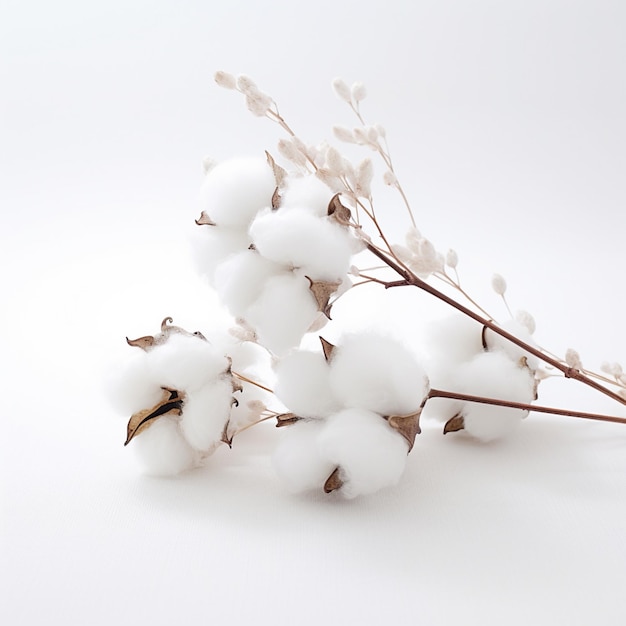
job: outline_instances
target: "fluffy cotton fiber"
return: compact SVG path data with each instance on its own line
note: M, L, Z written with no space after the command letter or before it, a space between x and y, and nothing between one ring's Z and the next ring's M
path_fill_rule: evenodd
M192 467L196 464L196 456L193 450L181 434L179 426L175 419L165 416L155 421L152 425L133 440L132 444L139 463L145 474L164 476L175 475Z
M344 406L369 410L385 415L402 415L412 413L418 409L428 389L428 380L424 371L415 357L404 346L394 339L380 335L361 333L346 336L334 350L330 361L331 377L331 387L334 394Z
M340 493L349 498L373 493L383 488L395 485L404 471L408 452L408 444L402 436L390 428L381 416L373 412L360 409L347 409L330 417L318 438L318 442L326 458L340 468L340 477L344 482Z
M279 210L262 214L254 221L250 229L250 234L256 247L264 257L291 267L301 268L304 273L315 279L334 280L342 278L348 270L352 253L351 236L347 229L325 218L321 218L303 209L294 209L289 211Z
M210 170L206 177L201 192L203 208L217 225L245 229L255 216L257 212L270 205L272 196L276 186L275 179L271 168L265 159L251 158L239 158L222 162Z
M528 369L519 366L509 359L505 353L498 351L480 354L458 371L459 391L468 394L525 403L531 403L534 399L534 379ZM503 437L513 431L527 414L524 410L468 402L463 405L464 428L466 432L480 440L487 441Z
M281 360L276 368L276 377L275 394L284 405L298 416L319 418L325 417L338 410L340 406L332 391L330 381L330 368L321 352L295 351Z

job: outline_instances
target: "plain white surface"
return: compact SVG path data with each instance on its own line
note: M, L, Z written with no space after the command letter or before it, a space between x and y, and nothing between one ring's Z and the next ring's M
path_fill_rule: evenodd
M193 273L185 242L196 216L202 158L255 154L276 144L278 129L249 115L238 95L220 90L211 81L215 69L247 73L276 98L282 111L308 142L329 138L331 124L353 124L348 111L330 92L330 79L363 80L371 93L363 108L369 119L386 125L397 169L417 212L420 229L441 248L457 248L467 286L494 310L500 306L487 287L493 270L507 277L511 304L536 315L539 342L558 353L576 347L590 366L626 358L624 284L626 89L623 69L626 10L620 1L403 2L227 3L182 2L3 2L0 8L1 141L0 146L3 419L0 443L2 506L0 618L4 624L339 623L500 624L623 624L626 616L623 582L626 571L626 427L531 415L514 440L484 447L426 426L411 455L405 477L396 489L350 503L321 495L289 496L275 480L268 459L274 432L271 427L243 434L232 452L221 448L204 470L169 480L140 477L123 442L125 423L108 405L103 381L110 364L125 353L124 337L151 333L166 314L194 330L211 326L212 297ZM421 329L420 316L439 312L424 296L389 293L336 307L337 323L405 324L409 338ZM543 384L541 402L626 415L625 409L562 380ZM382 195L389 230L400 234L406 223L395 197Z

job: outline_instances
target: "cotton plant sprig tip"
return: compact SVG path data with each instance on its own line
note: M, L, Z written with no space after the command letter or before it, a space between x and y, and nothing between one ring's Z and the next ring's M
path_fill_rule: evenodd
M350 88L346 82L338 77L332 80L332 86L335 93L340 99L350 104L352 100L352 93Z
M507 285L505 279L499 274L494 274L492 278L491 284L492 288L496 294L502 296L506 293Z
M220 87L233 90L237 88L237 82L236 78L232 74L222 71L217 71L214 75L214 80Z

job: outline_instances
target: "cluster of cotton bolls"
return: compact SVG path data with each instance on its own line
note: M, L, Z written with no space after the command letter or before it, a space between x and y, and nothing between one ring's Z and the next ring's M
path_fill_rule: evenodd
M456 315L433 323L429 330L427 342L430 348L429 376L433 387L457 393L529 404L536 400L538 379L536 373L538 366L537 358L491 330L483 328L474 321L461 315ZM504 437L513 431L527 414L526 410L455 400L436 398L429 402L426 413L446 421L444 432L463 430L477 439L488 441ZM532 347L532 318L524 316L517 320L510 320L499 326Z
M324 352L296 350L284 357L277 366L275 394L290 412L283 416L283 436L276 449L273 460L276 471L290 490L296 492L323 488L327 492L338 490L347 498L375 492L384 487L394 485L402 475L407 457L419 428L420 407L428 391L428 380L416 357L395 339L372 333L359 333L346 336L335 346L323 341Z
M218 347L207 341L200 332L191 333L169 323L166 317L158 334L127 341L135 348L133 356L112 382L112 400L119 410L132 416L128 424L126 444L130 444L137 454L141 466L146 473L158 475L174 475L198 465L225 439L232 416L231 408L242 401L233 399L235 394L241 398L239 383L232 376L231 359Z
M288 177L285 171L263 159L235 159L221 163L209 170L203 189L203 203L206 207L197 223L202 227L195 245L199 267L208 277L228 311L251 331L258 342L277 356L298 345L306 332L320 328L328 314L330 297L350 287L349 273L351 256L360 249L361 244L348 225L328 214L332 195L328 188L313 176Z

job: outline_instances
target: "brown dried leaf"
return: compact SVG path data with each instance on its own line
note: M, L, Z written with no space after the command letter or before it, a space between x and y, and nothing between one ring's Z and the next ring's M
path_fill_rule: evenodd
M319 311L323 313L330 319L330 313L331 307L329 304L330 297L336 292L341 283L340 281L336 281L332 282L328 281L313 281L310 277L306 276L310 284L309 288L315 298Z
M232 449L232 443L234 436L229 434L228 432L230 424L230 420L227 420L227 421L224 426L221 437L220 441L225 444L229 446L228 447Z
M331 199L328 206L327 214L343 226L350 226L351 212L349 208L344 206L340 201L340 194L336 193Z
M464 418L461 414L457 414L451 418L447 421L444 427L443 433L444 435L450 432L457 432L464 429Z
M274 211L280 208L282 197L279 190L279 187L276 187L271 199L271 207Z
M325 493L330 493L341 488L344 484L342 479L340 477L340 467L337 467L330 475L326 481L323 488Z
M400 416L396 415L389 416L386 418L390 426L405 438L409 445L409 453L412 449L415 441L416 435L421 433L419 422L422 410L421 407L417 412L407 415Z
M155 344L155 336L145 336L132 340L131 340L126 337L127 344L134 347L138 347L146 351Z
M276 427L278 428L286 426L293 424L302 419L293 413L284 413L276 416L277 422Z
M286 170L277 164L274 159L268 151L265 151L266 157L268 163L272 169L277 187L282 189L284 180L287 176Z
M329 362L332 356L332 354L336 346L332 344L320 336L319 338L321 343L324 355L327 362Z
M196 224L200 226L203 225L216 226L216 223L211 219L206 211L202 211L201 214L200 218L195 220Z
M175 415L180 416L182 413L182 408L184 401L184 394L176 390L167 388L163 388L163 393L162 398L157 404L150 408L139 411L133 414L130 419L127 426L127 438L124 444L125 446L136 436L153 424L155 420L165 415Z

